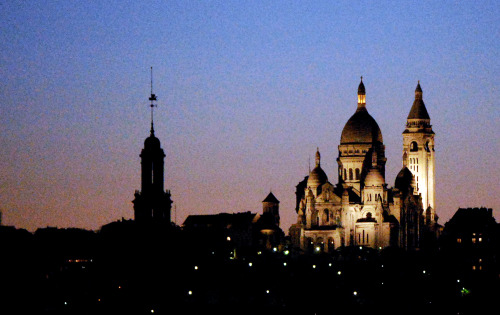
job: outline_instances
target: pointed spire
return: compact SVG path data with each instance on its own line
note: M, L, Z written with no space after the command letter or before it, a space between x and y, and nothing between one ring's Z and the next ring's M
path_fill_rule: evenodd
M357 111L364 109L366 106L366 96L365 87L362 80L363 80L363 77L361 75L361 81L358 87L358 104Z
M321 156L319 151L319 147L317 147L317 150L315 158L315 164L316 162L315 166L317 167L320 166L320 162Z
M422 89L420 85L420 81L418 79L418 82L417 86L415 90L415 99L422 99L422 93L423 95Z
M416 88L415 91L415 99L407 119L422 119L429 120L430 118L425 105L423 101L422 93L422 89L420 85L420 84L419 80Z
M365 88L365 87L362 80L363 80L363 76L361 76L361 81L358 87L358 95L366 95Z
M281 202L276 198L272 192L272 190L262 202L265 203L263 202L279 203Z

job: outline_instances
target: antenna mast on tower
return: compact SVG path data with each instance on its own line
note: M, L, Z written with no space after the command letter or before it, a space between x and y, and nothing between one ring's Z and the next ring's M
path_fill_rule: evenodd
M153 108L158 106L156 105L158 104L153 103L157 101L157 97L153 92L153 68L151 65L151 95L149 98L149 99L151 102L150 106L151 108L151 131L152 135L154 133L153 120Z

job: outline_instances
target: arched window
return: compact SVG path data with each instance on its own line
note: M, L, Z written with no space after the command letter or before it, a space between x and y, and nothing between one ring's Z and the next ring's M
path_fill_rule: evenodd
M410 145L410 150L411 152L415 152L418 151L418 147L417 142L413 141Z
M330 219L329 212L326 208L324 211L323 218L323 223L329 223L330 220L328 219Z
M359 180L360 178L360 169L358 168L356 168L355 171L356 180Z
M351 167L349 170L349 180L353 180L353 171Z
M344 169L344 180L347 180L347 169Z

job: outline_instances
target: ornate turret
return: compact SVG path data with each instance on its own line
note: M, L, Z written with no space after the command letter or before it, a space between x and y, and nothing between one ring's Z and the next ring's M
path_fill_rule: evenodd
M307 183L307 187L312 189L316 196L320 194L322 192L317 188L324 184L328 181L328 178L326 174L321 167L320 163L320 159L321 157L319 151L319 149L317 149L315 161L315 168L310 172Z
M435 168L434 133L430 121L430 117L423 100L423 94L419 80L415 92L415 98L407 118L406 130L403 133L403 166L407 168L413 174L415 183L414 190L415 195L421 194L423 206L426 217L430 218L427 223L430 224L435 221Z
M366 96L365 87L362 80L363 78L361 75L361 81L358 87L358 107L357 109L358 111L363 109L366 105Z

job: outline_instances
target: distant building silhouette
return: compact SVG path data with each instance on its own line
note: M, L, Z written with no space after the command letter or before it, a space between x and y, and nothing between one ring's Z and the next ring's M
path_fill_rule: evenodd
M500 225L497 224L492 214L492 209L484 208L459 208L452 218L445 224L441 241L441 245L444 253L448 255L448 258L453 259L453 266L463 272L488 272L496 274L500 269L498 262L500 251Z
M358 89L358 107L343 129L338 150L338 184L334 186L330 183L326 174L321 167L321 156L318 148L316 155L315 167L296 187L296 199L297 222L289 229L293 246L309 252L330 252L341 246L365 246L375 248L394 246L410 249L420 248L428 231L435 233L437 221L434 205L434 134L430 125L430 119L422 99L422 91L419 82L415 91L415 100L408 116L406 128L403 134L403 168L397 176L394 188L388 188L385 179L385 149L381 131L377 123L367 110L365 87L361 79Z
M284 240L284 233L279 227L279 200L271 193L263 201L263 214L247 212L233 213L222 213L211 215L191 215L187 217L182 226L184 232L187 232L193 243L195 243L201 248L212 251L234 256L256 249L264 249L271 250L280 246Z
M164 163L165 153L161 147L160 140L154 135L153 112L153 108L155 107L156 95L151 92L151 96L149 99L151 102L151 125L150 136L145 140L143 148L140 155L141 159L141 190L135 192L133 201L134 207L134 217L136 222L146 222L150 221L171 223L171 209L172 203L170 191L164 191Z

